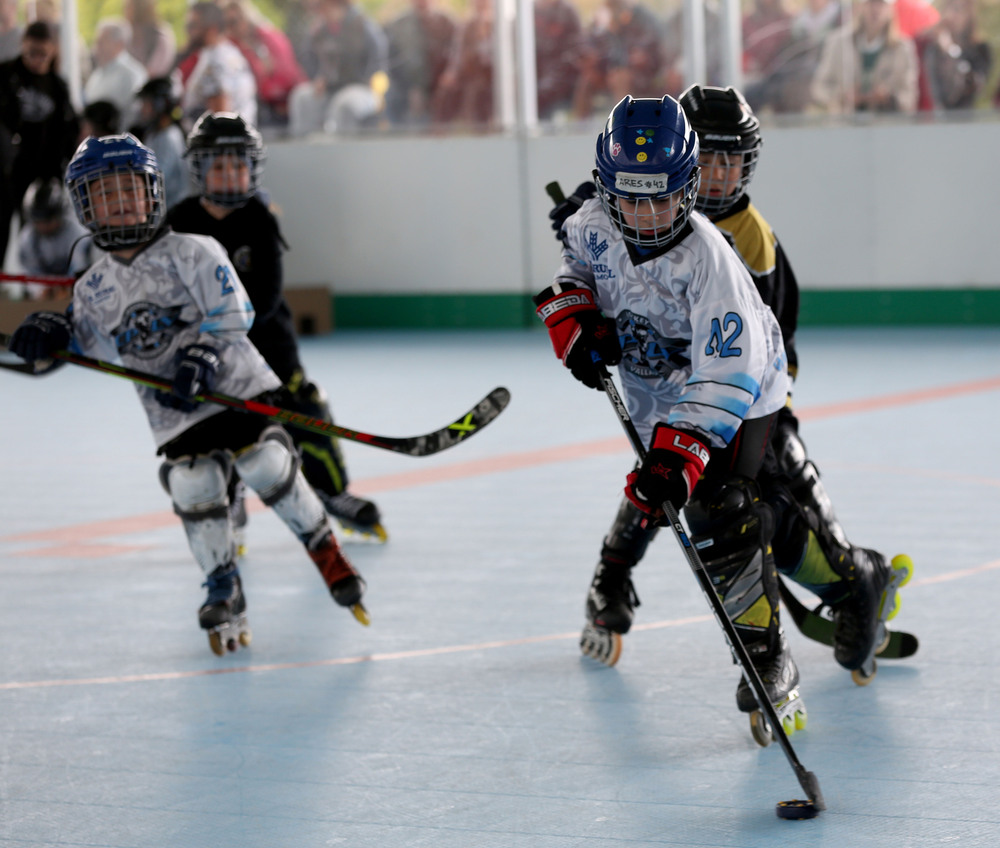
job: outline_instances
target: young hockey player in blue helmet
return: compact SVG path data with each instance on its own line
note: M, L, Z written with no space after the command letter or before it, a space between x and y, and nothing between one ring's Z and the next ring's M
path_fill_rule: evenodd
M895 590L909 579L912 563L904 554L889 562L878 552L849 543L814 463L809 460L790 401L780 410L761 481L765 500L774 508L776 523L773 550L778 570L814 593L832 610L834 655L838 663L855 673L855 681L863 685L874 670L871 660L882 632L878 625L896 606ZM790 376L796 378L799 365L795 342L799 305L798 283L781 245L747 193L760 155L762 140L759 121L741 93L735 89L693 85L680 96L680 103L699 138L702 178L695 206L721 230L749 271L761 295L781 325Z
M38 312L26 318L12 336L9 349L28 361L49 358L55 350L68 349L152 373L172 382L172 392L136 386L162 461L160 478L185 529L191 551L207 577L208 595L198 614L214 653L222 654L250 641L227 496L227 480L231 467L293 531L319 569L336 603L351 608L364 624L368 617L360 601L366 584L340 551L321 501L303 478L289 433L262 417L197 400L200 394L214 389L239 398L267 398L281 383L246 336L255 314L236 272L221 246L209 237L175 233L166 226L162 178L154 154L129 134L87 138L79 147L67 168L66 183L78 218L105 253L76 284L68 313Z
M797 689L799 675L780 625L777 578L770 550L771 526L756 481L777 413L785 403L789 383L780 330L740 261L716 228L694 209L700 179L698 138L677 101L668 96L658 99L624 97L613 109L596 144L595 194L562 224L564 251L552 285L534 298L538 313L547 326L557 356L585 386L600 388L595 359L605 365L618 365L628 411L648 449L645 460L626 476L625 495L602 549L586 603L587 624L581 642L584 651L613 664L631 622L634 597L629 571L644 553L664 500L684 511L691 534L726 609L788 731L805 725L805 710ZM737 690L738 708L759 718L753 691L741 677Z
M324 390L307 378L300 356L291 312L283 293L283 252L286 247L277 219L259 193L266 153L261 134L239 114L207 111L197 120L187 139L187 153L198 194L170 207L167 219L174 230L213 236L223 245L237 270L254 307L257 316L248 336L283 383L277 402L279 406L332 424L333 419ZM350 493L348 470L336 438L293 428L290 432L300 452L304 474L331 514L350 536L383 542L388 538L375 502Z

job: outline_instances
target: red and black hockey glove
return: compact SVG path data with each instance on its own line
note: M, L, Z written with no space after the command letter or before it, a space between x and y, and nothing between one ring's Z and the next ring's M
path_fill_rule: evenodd
M589 387L597 389L601 388L597 365L615 366L620 362L622 355L615 322L601 313L594 300L593 292L586 288L555 284L534 297L537 313L547 326L556 355L572 373L574 377Z
M201 401L195 400L196 396L211 391L214 387L220 362L218 352L209 345L193 344L181 351L171 393L158 390L155 395L158 402L165 407L177 409L183 412L192 412Z
M55 351L63 350L69 345L72 335L72 323L66 315L54 312L43 311L30 314L17 328L11 337L8 349L28 362L50 358Z
M640 467L627 476L626 497L638 508L651 516L661 511L662 502L670 502L678 512L689 499L709 459L710 453L708 447L696 436L689 432L675 429L661 423L656 425L648 452Z

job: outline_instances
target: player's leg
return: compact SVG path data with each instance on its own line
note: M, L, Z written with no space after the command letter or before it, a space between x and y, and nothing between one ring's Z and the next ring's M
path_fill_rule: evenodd
M349 481L348 471L337 438L292 427L289 431L301 456L303 473L322 501L326 509L350 535L356 534L362 537L383 542L388 538L377 505L371 500L359 497L348 491ZM319 420L334 423L325 392L318 386L308 381L301 371L297 371L281 393L279 405Z
M805 711L798 697L799 674L780 625L777 577L771 551L773 516L768 506L762 502L756 477L760 469L770 432L772 418L746 420L728 447L714 453L684 512L694 544L733 624L773 703L784 720L787 732L805 726ZM742 677L737 688L737 705L742 712L755 712L758 706L751 688Z
M174 509L182 521L192 553L206 575L207 596L198 613L200 627L207 631L212 650L218 655L250 643L250 633L246 620L246 603L235 559L236 553L227 492L227 482L231 464L228 454L223 451L215 451L208 455L180 456L166 460L160 470L161 482L173 501Z
M621 635L627 633L631 626L635 609L640 604L631 577L632 569L641 559L658 528L649 522L647 516L623 497L610 529L604 539L599 560L588 591L585 608L587 622L581 635L580 646L583 654L613 666L621 652Z
M876 551L852 545L847 539L814 463L808 458L805 447L798 434L795 417L788 413L782 417L771 442L778 473L775 486L768 486L767 498L775 512L777 526L773 543L777 567L783 574L818 595L832 610L834 621L834 655L838 663L851 670L859 669L871 656L880 632L879 611L893 571L883 555Z
M360 603L366 583L342 553L334 535L322 503L301 473L298 455L290 435L281 427L270 425L261 431L255 442L235 452L235 469L245 483L255 491L265 505L272 509L302 542L322 575L335 601L340 605L353 608L360 620L364 611Z

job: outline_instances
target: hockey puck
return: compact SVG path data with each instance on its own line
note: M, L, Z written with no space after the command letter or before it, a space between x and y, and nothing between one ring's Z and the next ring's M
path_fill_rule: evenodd
M816 817L819 811L811 800L790 800L779 802L776 806L776 813L779 818L794 820L801 819L808 819Z

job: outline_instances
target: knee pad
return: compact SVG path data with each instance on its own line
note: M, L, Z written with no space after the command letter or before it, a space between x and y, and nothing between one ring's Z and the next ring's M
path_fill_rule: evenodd
M183 518L193 520L215 518L226 515L229 502L228 493L228 480L231 469L231 460L225 452L215 451L211 454L168 460L162 464L159 471L160 483L172 498L175 512Z
M235 547L229 513L228 480L232 466L228 453L216 451L211 454L167 461L161 465L159 475L162 484L172 499L175 511L181 519L193 555L206 574L211 574L218 567L232 563L235 556Z
M772 443L779 470L788 479L788 488L795 502L814 514L824 527L827 534L843 547L849 546L846 536L835 514L832 503L814 463L809 459L804 445L795 427L788 423L784 423L776 429Z
M623 498L611 528L604 539L601 554L601 561L625 565L631 567L640 561L658 530L656 524L648 520L647 516L631 503L627 498Z
M773 515L769 507L761 501L757 484L749 478L733 477L711 492L699 494L685 508L692 543L697 550L733 624L742 631L742 638L748 643L776 637L777 629L778 586L770 545L773 528Z
M235 467L238 474L258 495L266 506L271 506L289 493L294 486L299 465L299 458L292 440L287 431L277 426L270 426L262 432L258 442L238 454L235 459Z

